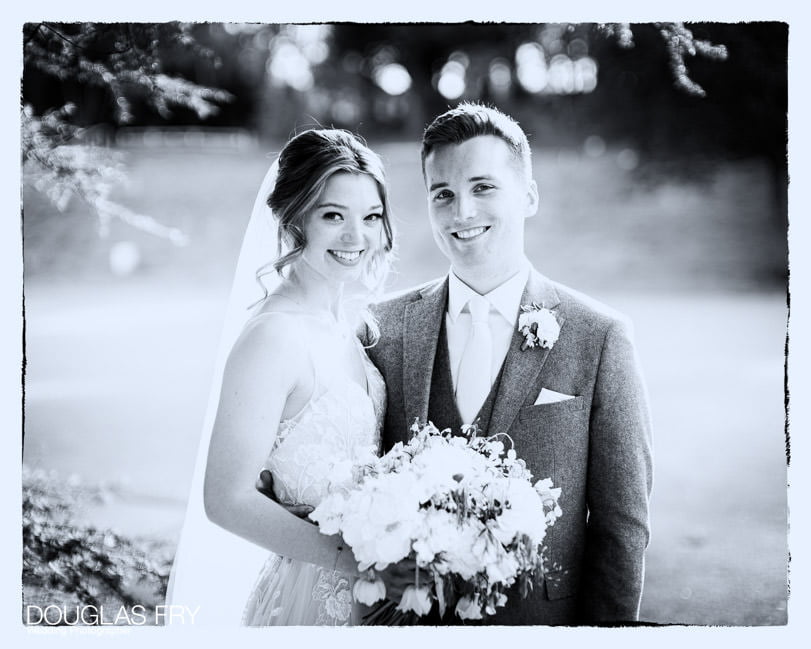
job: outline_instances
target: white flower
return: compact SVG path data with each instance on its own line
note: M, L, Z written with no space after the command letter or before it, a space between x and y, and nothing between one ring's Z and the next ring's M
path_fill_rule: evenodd
M507 601L507 596L503 593L496 593L494 601L494 606L501 607L505 605Z
M482 619L483 615L477 599L466 595L459 599L455 608L455 612L458 617L463 620L470 619L475 620Z
M397 610L404 612L412 611L419 616L427 615L430 611L432 606L432 601L430 593L430 587L424 586L418 588L415 586L411 585L406 588L398 605Z
M502 593L495 593L490 595L486 604L485 608L485 612L489 615L494 615L496 611L496 607L501 607L505 605L507 601L506 595Z
M425 500L429 499L432 494L457 488L462 480L469 481L485 470L484 458L477 453L472 453L468 448L446 441L442 438L435 438L440 443L433 443L426 447L424 451L414 458L413 466L420 471L419 490Z
M424 512L422 523L413 544L417 563L424 566L433 563L441 574L452 572L458 574L464 579L471 579L482 567L480 558L472 551L484 527L477 519L467 520L461 525L456 514L442 510L429 509Z
M504 506L502 511L489 526L494 536L505 545L509 545L519 533L529 536L533 543L539 543L543 540L546 530L546 518L544 513L543 502L539 494L526 480L509 477L497 484L490 485L489 497L500 501Z
M413 549L416 554L415 559L419 565L426 565L433 561L437 554L445 550L449 544L449 540L454 537L457 527L454 514L436 509L427 509L422 517L421 526L413 543Z
M331 535L340 533L340 529L345 509L346 497L342 492L337 492L327 496L316 508L309 516L312 520L318 524L320 533Z
M534 488L539 495L546 511L546 521L547 525L551 525L562 515L562 511L558 503L562 490L559 488L553 488L551 479L547 478L536 482Z
M538 346L549 349L557 342L560 331L560 326L553 312L533 302L529 305L521 305L521 311L518 322L518 329L526 337L521 350Z
M385 598L386 592L386 586L382 579L376 576L372 581L362 577L357 580L353 587L353 596L356 601L369 606Z
M442 556L448 566L449 571L457 574L464 580L470 580L484 568L481 558L473 550L485 529L482 522L475 518L466 519L465 524L457 526L455 535L449 539L449 543Z
M420 522L419 501L414 497L417 477L410 472L382 474L374 480L368 480L345 496L333 494L324 499L310 517L319 524L321 532L328 534L341 533L353 551L362 571L373 565L382 570L390 563L398 562L407 556L411 550L411 541Z

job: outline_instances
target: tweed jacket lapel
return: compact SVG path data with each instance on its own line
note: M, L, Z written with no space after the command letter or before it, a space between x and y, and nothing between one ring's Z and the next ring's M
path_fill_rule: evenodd
M448 282L447 278L422 290L419 298L406 306L404 318L403 351L403 386L406 422L409 427L417 417L423 423L427 421L431 380L440 329L445 314L448 291Z
M530 393L536 389L538 377L551 349L535 348L522 351L521 347L525 337L518 331L516 314L516 325L503 369L503 373L494 405L489 427L490 434L509 430ZM535 302L549 309L555 309L560 303L558 293L550 281L532 269L521 300L522 305ZM555 312L559 324L562 329L565 318L559 312Z

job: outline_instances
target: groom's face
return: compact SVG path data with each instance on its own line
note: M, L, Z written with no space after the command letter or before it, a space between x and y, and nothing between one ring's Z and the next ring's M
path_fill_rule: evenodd
M425 174L428 191L429 216L435 240L458 274L467 271L479 274L486 272L505 279L518 269L524 257L524 219L536 213L538 202L537 189L520 161L500 137L489 135L475 137L459 144L442 145L433 150L425 159Z

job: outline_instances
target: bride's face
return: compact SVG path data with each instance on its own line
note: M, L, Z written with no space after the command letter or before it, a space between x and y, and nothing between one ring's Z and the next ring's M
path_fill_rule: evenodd
M301 260L329 281L343 282L357 280L374 255L383 246L383 216L384 208L376 182L369 175L338 172L329 178L319 199L304 219L304 230L306 243Z

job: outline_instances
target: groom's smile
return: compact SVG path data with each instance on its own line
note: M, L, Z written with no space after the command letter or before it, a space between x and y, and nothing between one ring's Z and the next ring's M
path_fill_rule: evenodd
M490 226L481 226L479 227L471 228L459 231L452 232L452 236L458 239L465 240L473 239L486 232L490 229Z

